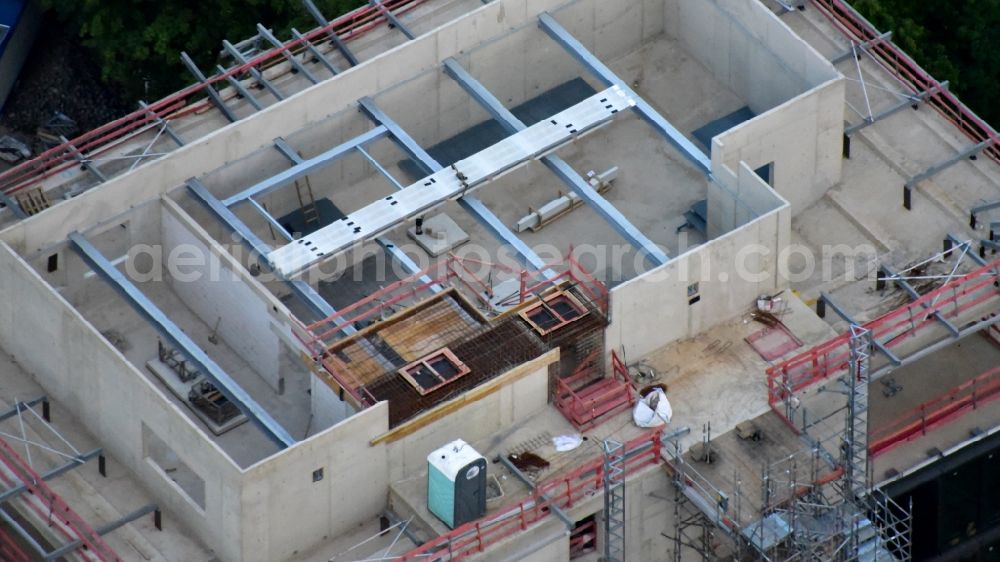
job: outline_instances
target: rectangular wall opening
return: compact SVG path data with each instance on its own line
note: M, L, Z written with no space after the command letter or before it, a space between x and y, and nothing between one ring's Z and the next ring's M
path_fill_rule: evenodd
M205 507L205 481L181 459L173 449L147 426L144 422L142 428L143 457L151 464L187 499L203 511Z

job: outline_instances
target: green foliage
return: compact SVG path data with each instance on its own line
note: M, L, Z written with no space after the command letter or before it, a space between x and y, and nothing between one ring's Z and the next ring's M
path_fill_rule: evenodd
M938 80L948 80L953 91L971 108L995 127L1000 126L1000 104L992 103L1000 77L1000 51L996 48L1000 33L1000 0L855 0L851 3L880 30L893 30L893 41L907 52L926 70Z
M125 97L132 99L157 99L193 82L193 78L179 61L181 51L187 52L207 75L214 73L223 38L235 43L256 34L256 24L260 22L272 29L279 38L289 38L289 28L294 27L304 32L317 26L301 5L300 0L205 0L191 1L147 0L45 0L46 4L74 29L78 30L85 46L94 52L102 69L103 79L121 89ZM316 0L316 4L328 19L365 4L364 0Z

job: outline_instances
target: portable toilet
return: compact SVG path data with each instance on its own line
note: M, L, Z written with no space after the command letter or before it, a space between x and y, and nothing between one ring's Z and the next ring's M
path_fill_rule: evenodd
M475 520L486 514L486 459L463 440L458 439L430 453L428 457L428 491L427 504L428 510L453 529L467 522Z

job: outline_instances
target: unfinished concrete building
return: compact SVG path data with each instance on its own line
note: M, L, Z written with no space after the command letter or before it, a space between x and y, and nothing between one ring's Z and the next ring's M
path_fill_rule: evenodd
M331 23L306 1L320 27L282 42L261 24L255 38L221 47L227 64L209 77L184 55L197 84L4 173L0 241L0 344L3 348L0 547L3 559L298 561L399 560L911 560L935 555L964 556L995 543L999 505L992 452L1000 416L990 405L1000 381L1000 264L993 256L1000 201L997 134L842 0L532 0L377 0ZM635 406L665 394L672 410L640 428Z

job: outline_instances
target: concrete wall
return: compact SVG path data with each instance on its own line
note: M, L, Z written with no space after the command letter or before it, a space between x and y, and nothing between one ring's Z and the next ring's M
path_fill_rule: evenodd
M621 284L611 290L611 322L606 332L606 349L620 352L624 348L626 357L635 360L672 341L691 337L748 310L759 295L774 292L785 283L779 278L778 255L789 243L791 214L787 204L737 229L725 234L672 259L668 263L641 276ZM698 301L688 304L696 296Z
M736 174L726 166L719 166L708 183L707 196L707 231L710 240L742 226L763 215L786 204L785 200L766 184L760 176L744 162L740 162Z
M457 438L476 444L545 408L548 402L548 366L559 361L559 349L554 349L534 360L517 367L501 377L514 380L504 384L494 391L449 413L444 417L404 437L389 444L390 474L391 481L397 481L408 475L417 474L426 469L427 455L432 451ZM453 400L462 400L461 395ZM474 393L475 389L466 394Z
M755 113L762 113L822 83L840 75L833 66L807 43L801 39L761 2L742 0L665 0L665 27L667 32L678 40L690 54L709 69L734 92L738 93Z
M162 220L162 242L164 259L168 261L184 260L182 265L173 265L174 274L166 278L175 293L207 326L215 326L218 321L218 336L234 351L250 364L274 389L278 389L280 376L279 361L284 346L277 333L290 333L287 317L279 314L276 299L254 283L246 270L235 262L229 254L216 248L208 239L204 232L196 233L193 229L200 229L183 216L183 212L171 201L165 199Z
M284 560L298 553L308 551L318 543L346 532L364 521L370 521L384 510L388 496L389 466L385 445L372 446L369 441L388 430L388 402L382 402L322 432L248 468L242 476L240 543L244 562L268 562ZM313 482L313 471L323 469L323 479Z
M20 253L29 253L54 241L63 239L68 232L85 228L113 214L118 209L127 208L181 186L186 178L207 174L225 163L237 161L257 149L270 145L275 137L287 135L346 109L354 109L356 100L364 96L370 96L437 66L446 58L468 50L511 29L527 24L533 25L536 13L559 6L564 0L496 0L455 21L438 28L433 32L388 51L315 86L291 96L288 102L271 106L251 117L226 126L171 153L169 157L154 160L78 196L71 205L58 205L3 232L2 238ZM418 105L411 110L422 110Z
M105 451L137 475L162 507L173 514L207 545L212 546L223 560L240 560L239 542L241 501L240 470L224 452L216 445L146 377L142 375L6 244L0 244L0 274L6 298L0 300L0 343L42 385L50 396L62 403L96 435ZM144 457L143 424L205 480L205 505L204 510L181 492L179 487L152 461Z
M740 162L745 161L753 170L773 162L771 182L775 190L791 203L793 215L800 212L820 198L832 186L840 182L842 173L842 143L844 120L844 78L835 78L775 108L717 136L713 141L712 154L713 171L722 165L737 171Z

